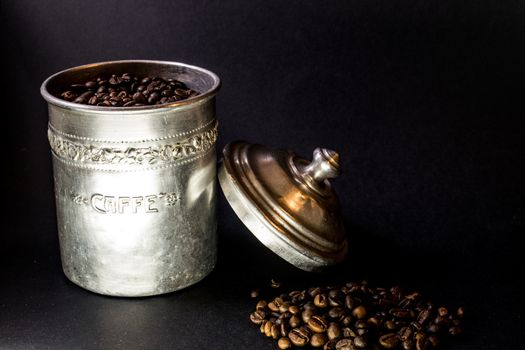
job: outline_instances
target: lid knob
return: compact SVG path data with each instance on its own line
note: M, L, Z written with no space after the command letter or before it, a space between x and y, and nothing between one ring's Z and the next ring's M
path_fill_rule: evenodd
M339 154L332 150L324 148L316 148L313 152L313 158L312 162L304 167L300 171L301 175L306 178L311 178L317 182L320 183L324 182L326 179L335 178L340 175Z

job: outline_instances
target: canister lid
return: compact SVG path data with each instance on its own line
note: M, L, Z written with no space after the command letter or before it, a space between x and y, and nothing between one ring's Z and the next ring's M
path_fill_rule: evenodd
M260 145L237 141L227 145L223 151L223 162L219 170L219 181L226 198L240 219L261 242L281 257L297 267L307 271L319 270L327 266L334 265L344 260L347 252L347 241L340 213L339 201L328 179L337 177L340 173L339 156L335 151L321 148L314 149L312 162L299 157L289 150L273 149Z

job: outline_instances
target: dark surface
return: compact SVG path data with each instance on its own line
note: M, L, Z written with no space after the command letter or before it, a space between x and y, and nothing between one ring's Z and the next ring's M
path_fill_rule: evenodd
M251 287L267 286L271 277L280 277L285 290L310 284L367 278L376 286L400 283L408 289L416 289L440 304L466 307L465 335L443 349L524 349L523 261L519 239L525 231L525 134L523 87L525 52L525 6L518 2L459 2L271 1L154 1L2 1L3 103L10 113L2 112L8 153L3 198L8 207L0 240L0 349L104 349L233 348L272 349L272 343L247 321L255 302L248 297ZM125 58L161 59L185 62L209 68L221 77L224 85L217 99L220 124L219 150L229 141L242 139L295 150L306 157L319 145L340 151L344 175L336 181L351 244L350 261L337 271L313 276L295 269L263 247L242 225L221 195L219 217L220 252L217 268L208 278L191 288L164 296L139 299L112 298L95 295L69 283L61 272L55 219L50 155L46 138L47 111L38 89L44 78L61 69L92 62Z

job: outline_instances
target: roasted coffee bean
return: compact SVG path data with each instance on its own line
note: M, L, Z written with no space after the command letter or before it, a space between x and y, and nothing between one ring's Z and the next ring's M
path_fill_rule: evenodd
M431 323L427 328L427 331L431 333L438 333L440 331L440 327L436 324L435 323Z
M315 313L312 309L306 309L308 310L304 310L301 315L302 317L302 321L306 324L308 323L310 319Z
M349 294L345 296L345 307L350 310L352 310L353 309L355 305L355 301L353 297Z
M463 307L459 307L456 312L457 317L462 318L464 317L464 309Z
M362 329L369 328L369 327L368 323L364 320L357 320L354 325L356 329Z
M353 310L352 313L353 316L359 319L362 319L366 317L367 313L367 311L364 305L360 305Z
M439 340L437 336L435 335L430 335L428 338L429 343L433 346L431 347L437 347L439 344Z
M451 335L455 336L459 335L462 331L462 329L461 328L457 326L452 326L454 327L450 327L448 331Z
M397 329L397 327L396 323L392 320L388 320L384 322L384 327L389 330L393 330Z
M266 316L265 312L261 310L257 310L250 315L250 320L255 324L261 324L262 322L266 317Z
M267 322L266 321L264 328L264 333L267 337L271 337L272 335L271 331L273 326L274 326L274 324L271 320Z
M267 302L265 300L262 300L258 301L258 302L256 306L256 310L264 310L267 306Z
M268 303L267 306L271 311L278 312L279 310L279 306L274 302L276 301L272 301Z
M271 278L270 285L271 287L277 289L275 288L279 288L281 286L281 282L278 280L274 278L272 280Z
M159 100L159 96L160 97L158 92L153 92L149 95L148 99L148 103L150 104L154 104Z
M291 342L296 346L300 347L304 346L309 343L310 339L310 334L306 328L302 327L298 328L296 328L291 330L288 336Z
M416 336L416 350L424 350L428 349L431 344L430 343L428 340L428 337L423 333L417 333Z
M289 323L289 324L291 328L296 328L300 326L301 322L301 320L298 315L294 315L290 318ZM303 314L303 316L305 312L307 312L308 311L304 311ZM309 321L309 317L311 317L311 314L308 318ZM304 318L303 317L303 321L304 323ZM305 322L306 324L307 322L307 321Z
M327 321L321 316L313 315L309 320L307 324L309 328L313 331L317 333L321 333L325 331L327 329L328 325Z
M411 339L407 339L402 342L402 348L405 350L410 350L414 349L414 341Z
M323 308L327 307L329 302L327 296L324 294L320 293L316 295L315 294L314 303L314 304L316 307Z
M344 315L344 311L342 308L338 307L334 307L329 310L328 315L331 318L335 320L337 320L341 319Z
M66 91L61 94L62 99L66 100L67 101L72 101L76 99L78 95L74 93L71 91Z
M271 336L272 338L277 340L278 339L281 337L281 329L279 325L275 324L271 327L271 332L270 330Z
M379 341L380 345L385 348L390 349L394 348L398 345L399 341L397 334L393 333L388 333L381 336L380 335Z
M411 338L412 337L414 332L413 332L412 328L408 327L404 327L399 330L398 334L401 340L403 340L403 341Z
M355 347L361 349L366 348L368 345L368 343L365 337L362 336L358 336L353 339L353 340Z
M341 320L341 324L344 326L350 326L352 324L353 320L353 319L351 315L347 315Z
M313 302L309 301L307 302L302 306L304 310L314 310L314 312L317 308L314 304Z
M98 96L93 96L89 99L88 104L91 105L96 105L99 101L97 97Z
M292 347L292 344L289 338L285 337L283 337L278 340L278 347L283 350L288 349Z
M260 325L260 332L264 334L265 330L265 325L268 321L267 320L263 320Z
M338 341L337 339L333 339L335 340L330 340L324 345L323 350L336 350L336 345Z
M337 339L341 337L342 335L342 331L340 327L337 322L333 322L331 323L330 323L326 331L326 332L328 339L332 340L333 339Z
M87 91L78 96L73 102L83 104L87 104L89 100L94 94L92 91Z
M353 340L346 338L339 340L336 344L336 350L355 350L356 348L354 345L354 344Z
M279 312L284 313L288 311L290 307L290 303L286 302L282 303L279 307Z
M381 320L377 317L373 316L375 317L370 317L367 321L368 324L374 327L378 327L381 323Z
M327 338L325 334L320 333L316 333L315 335L314 333L310 339L310 345L315 348L324 346L328 339Z
M344 339L345 338L354 338L358 335L352 328L348 327L344 327L342 330Z
M298 306L294 305L291 305L288 310L290 313L294 315L300 313L301 311L301 310Z
M442 317L448 316L448 309L444 307L440 307L439 309L438 307L438 315Z
M291 329L289 322L282 322L280 326L281 335L284 337L287 336Z
M388 312L393 316L399 318L407 318L411 317L412 313L411 310L407 309L396 308L392 309Z
M421 325L425 324L430 317L430 310L428 309L423 309L419 314L417 318L417 323L419 323Z
M98 87L98 84L94 81L89 81L85 83L85 87L90 90L93 89L93 90Z

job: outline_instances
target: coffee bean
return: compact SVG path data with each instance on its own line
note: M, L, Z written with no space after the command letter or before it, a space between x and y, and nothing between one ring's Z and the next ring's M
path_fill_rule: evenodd
M393 330L397 329L397 326L395 322L391 320L387 320L386 322L385 320L384 327L389 330Z
M343 329L342 327L343 337L346 338L354 338L358 335L357 334L352 328L348 327L344 327Z
M414 332L413 332L412 328L408 327L402 327L398 332L398 334L401 340L403 340L403 341L411 338L412 337Z
M291 342L296 346L301 347L307 345L310 340L310 335L309 331L305 328L303 327L299 327L301 328L296 328L291 330L288 336Z
M288 322L282 322L280 326L281 335L284 337L287 336L291 329L291 327L288 320Z
M278 344L279 349L281 349L283 350L291 348L292 344L289 338L285 337L283 337L279 339Z
M414 349L414 343L412 339L407 339L402 342L402 346L404 350L410 350Z
M279 307L279 312L284 313L288 311L290 307L290 303L286 302L282 303Z
M273 326L274 326L274 324L271 320L267 322L266 321L264 328L264 333L267 337L271 337L272 335L271 331Z
M93 89L93 90L98 87L98 84L94 81L89 81L85 83L85 87L90 90Z
M309 328L313 331L317 333L321 333L325 331L327 329L328 325L327 321L321 316L314 315L309 319L308 324L307 322Z
M417 333L416 336L416 350L424 350L428 349L431 344L430 343L428 340L428 337L423 333Z
M271 327L271 332L270 330L271 336L272 338L277 340L278 339L281 337L281 329L279 325L275 324Z
M382 347L389 349L395 348L398 344L399 340L398 336L394 333L388 333L383 335L379 338L379 342Z
M440 307L439 309L438 307L438 315L442 317L444 317L448 315L448 309L444 307Z
M337 339L341 337L342 335L342 331L340 327L337 322L334 322L330 323L326 331L328 339L332 340L333 339Z
M437 336L435 335L430 335L428 338L429 343L433 346L431 347L437 347L439 344L439 340Z
M300 313L301 311L301 310L298 306L294 305L291 305L288 310L290 313L294 315Z
M350 310L352 310L353 309L355 305L355 301L352 295L348 294L345 298L345 307Z
M368 345L368 343L365 337L361 336L358 336L353 339L353 340L355 347L359 348L360 349L366 348Z
M459 307L456 312L457 317L462 318L464 317L464 309L463 307Z
M452 326L454 327L450 327L448 331L452 336L456 336L460 334L461 332L462 334L462 330L461 328L457 326Z
M72 101L76 99L77 95L71 91L66 91L61 94L62 99L66 100L67 101Z
M353 316L359 319L362 319L366 317L367 311L364 305L360 305L353 310L352 313Z
M266 314L265 312L261 310L257 310L250 315L250 320L255 324L261 324L264 319L266 318Z
M438 333L440 331L440 327L436 324L435 323L431 323L427 328L427 331L431 333Z
M354 350L357 348L354 346L354 342L350 339L347 338L339 340L336 344L336 350Z
M268 321L267 320L263 320L260 325L260 332L264 334L265 330L265 326Z
M302 315L302 321L306 324L308 323L310 319L315 313L313 310L309 309L303 311L301 317Z
M430 317L430 310L428 309L423 309L419 314L417 318L417 323L419 323L421 325L425 324Z
M291 328L295 328L299 327L301 323L301 319L296 315L294 315L290 318L289 323L289 324ZM304 318L303 317L303 321L304 323ZM304 314L306 311L303 312L303 313ZM307 321L305 322L306 324L307 322Z
M336 345L338 341L339 340L333 339L335 340L330 340L324 345L323 350L336 350Z
M97 97L98 96L93 96L89 99L88 104L91 105L96 105L99 101Z
M321 347L325 345L328 339L327 338L325 334L319 333L313 334L310 340L310 345L315 348L317 347Z

